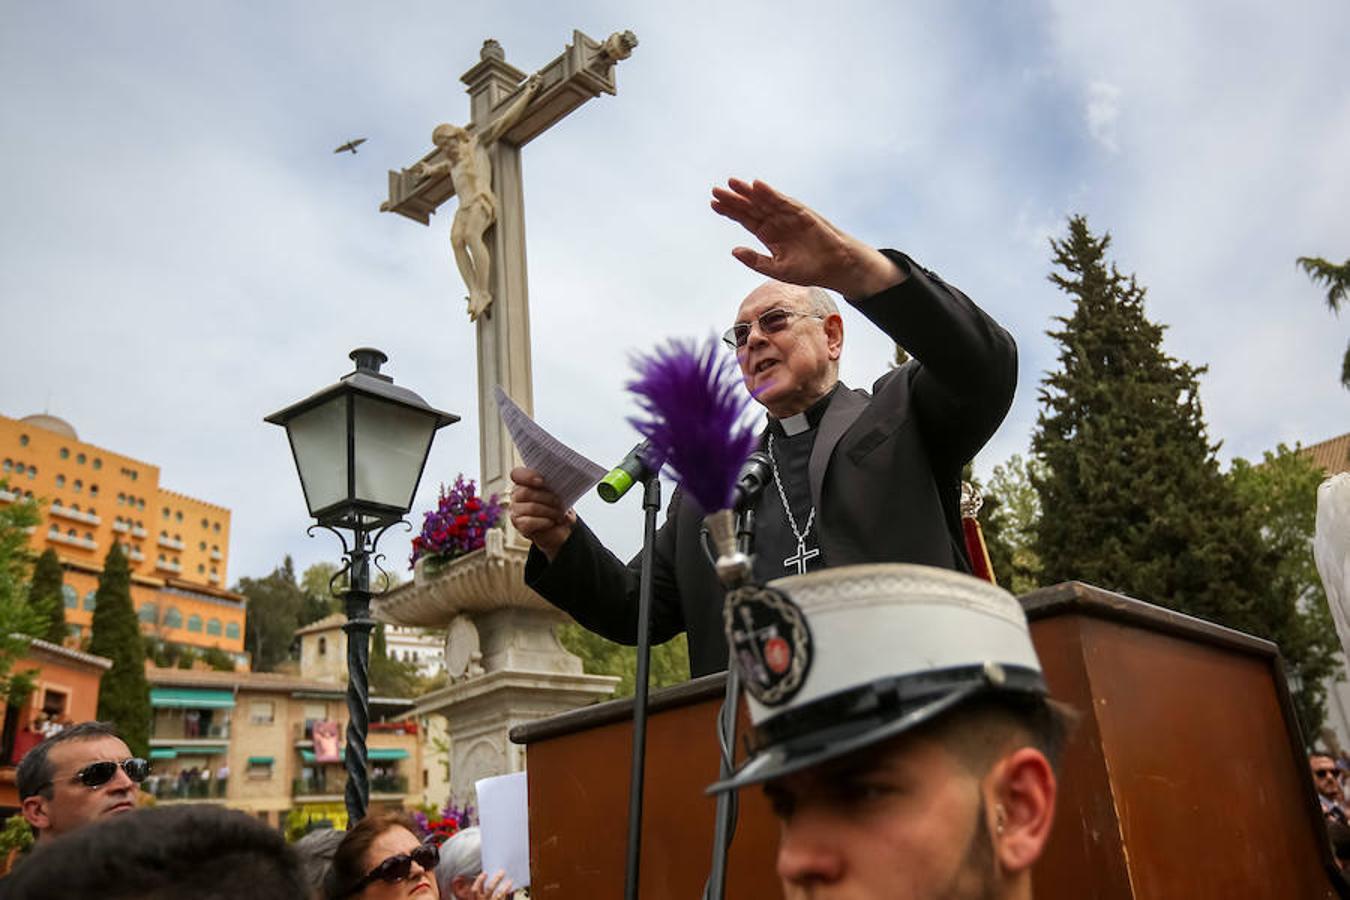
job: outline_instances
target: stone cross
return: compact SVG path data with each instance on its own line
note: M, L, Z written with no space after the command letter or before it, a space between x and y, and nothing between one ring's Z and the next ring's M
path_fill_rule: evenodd
M575 30L571 45L527 81L525 73L505 62L503 50L495 40L484 41L479 62L461 76L470 97L471 120L464 130L442 125L436 130L443 138L443 128L494 138L484 142L496 208L483 236L489 262L488 297L470 297L470 311L477 328L478 398L482 494L510 494L509 470L519 463L519 456L497 413L493 390L498 383L526 413L532 414L532 383L520 147L599 93L615 94L614 65L631 54L638 41L631 31L616 33L600 43ZM437 140L437 146L414 164L388 174L389 198L379 208L430 225L430 216L456 192L452 163L443 150L444 140ZM497 122L509 113L514 123Z

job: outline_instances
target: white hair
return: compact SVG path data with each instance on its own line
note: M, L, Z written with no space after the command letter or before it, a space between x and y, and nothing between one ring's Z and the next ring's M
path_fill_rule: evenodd
M472 880L482 871L480 829L476 826L458 831L440 847L440 859L435 872L435 876L441 897L447 900L452 897L451 886L455 878L464 876Z

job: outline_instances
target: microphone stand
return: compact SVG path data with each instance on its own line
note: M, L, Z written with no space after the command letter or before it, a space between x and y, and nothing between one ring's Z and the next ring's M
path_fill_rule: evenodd
M727 858L738 820L738 791L730 790L719 793L716 803L713 853L710 872L704 893L705 900L723 900L725 893ZM739 695L739 670L732 658L729 653L724 700L718 715L718 738L721 756L718 780L729 778L733 772ZM737 549L749 558L752 549L755 513L753 508L746 508L737 515Z
M644 468L642 472L644 521L644 539L641 559L637 631L638 636L633 714L632 762L630 780L627 851L624 900L634 900L638 897L643 803L651 641L651 616L653 568L653 549L661 500L659 475Z

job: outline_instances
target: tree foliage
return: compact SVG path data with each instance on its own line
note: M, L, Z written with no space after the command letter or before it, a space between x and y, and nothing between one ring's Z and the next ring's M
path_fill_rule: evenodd
M1326 301L1330 310L1334 313L1339 314L1341 304L1346 302L1350 295L1350 258L1339 266L1319 257L1299 257L1297 263L1314 283L1327 289ZM1342 363L1341 383L1346 389L1350 389L1350 345L1348 345Z
M151 714L148 685L145 674L145 650L130 592L130 573L126 558L119 544L114 542L105 558L103 570L100 576L92 622L89 652L113 660L113 665L101 681L97 716L100 720L112 722L134 755L147 756Z
M1049 279L1074 298L1074 309L1050 335L1060 344L1059 369L1045 377L1040 395L1042 406L1031 445L1040 469L1029 473L1041 507L1032 546L1041 563L1043 583L1080 580L1278 642L1293 670L1316 670L1322 663L1305 639L1296 604L1280 585L1277 547L1264 540L1263 525L1232 480L1219 471L1216 450L1206 433L1197 380L1206 369L1173 359L1161 349L1164 328L1145 317L1143 288L1105 260L1111 237L1094 237L1083 217L1073 217L1064 240L1052 240L1055 264L1062 269ZM1311 710L1318 708L1315 685L1305 682L1299 704Z
M1338 658L1339 642L1313 554L1317 491L1324 475L1311 459L1281 443L1275 451L1267 451L1258 465L1239 458L1233 461L1229 476L1241 500L1259 519L1262 541L1275 557L1271 609L1282 614L1266 636L1278 643L1297 688L1294 698L1305 733L1311 743L1324 724L1327 681L1340 676L1343 670Z
M372 696L404 698L414 697L427 691L432 686L421 676L417 662L400 660L388 655L384 623L379 623L373 631L370 658L369 680Z
M262 578L241 577L235 589L246 597L245 649L252 655L253 670L262 672L271 671L289 658L296 629L301 626L301 616L309 597L297 582L292 558L287 554L280 566Z
M611 675L620 677L615 693L616 697L632 696L635 691L637 656L635 647L617 644L589 631L575 623L567 623L557 627L558 638L564 648L580 657L586 674ZM689 661L686 635L681 634L663 644L652 646L649 669L651 690L672 685L689 680Z
M15 702L32 690L33 683L30 674L12 674L13 665L27 652L30 636L40 636L44 623L27 601L32 565L28 544L28 529L36 526L40 520L39 508L34 501L14 501L0 507L0 696ZM7 483L0 479L0 488Z
M1042 586L1041 565L1034 544L1040 511L1039 498L1031 480L1033 473L1039 471L1037 461L1014 454L1005 463L994 466L985 493L985 504L980 517L989 547L997 582L1012 593L1020 595Z
M28 595L28 604L41 620L40 630L37 636L54 644L62 644L68 632L64 614L63 579L63 570L56 552L50 547L40 555L34 568Z

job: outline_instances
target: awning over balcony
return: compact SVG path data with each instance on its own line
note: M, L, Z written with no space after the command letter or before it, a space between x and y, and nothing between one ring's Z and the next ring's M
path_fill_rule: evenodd
M224 755L228 748L224 745L196 745L192 746L180 745L178 746L168 746L152 747L150 753L150 759L173 759L181 757L204 757Z
M265 766L270 766L274 763L274 758L270 756L250 756L247 761L250 766L256 765Z
M406 759L410 756L406 749L396 748L369 748L368 753L368 759L373 762L380 761L394 761ZM315 760L315 755L313 751L308 749L301 749L300 753L304 762L312 764ZM345 760L345 746L340 750L340 754Z
M232 691L170 687L152 687L151 692L151 707L158 708L226 709L235 707L235 698Z

